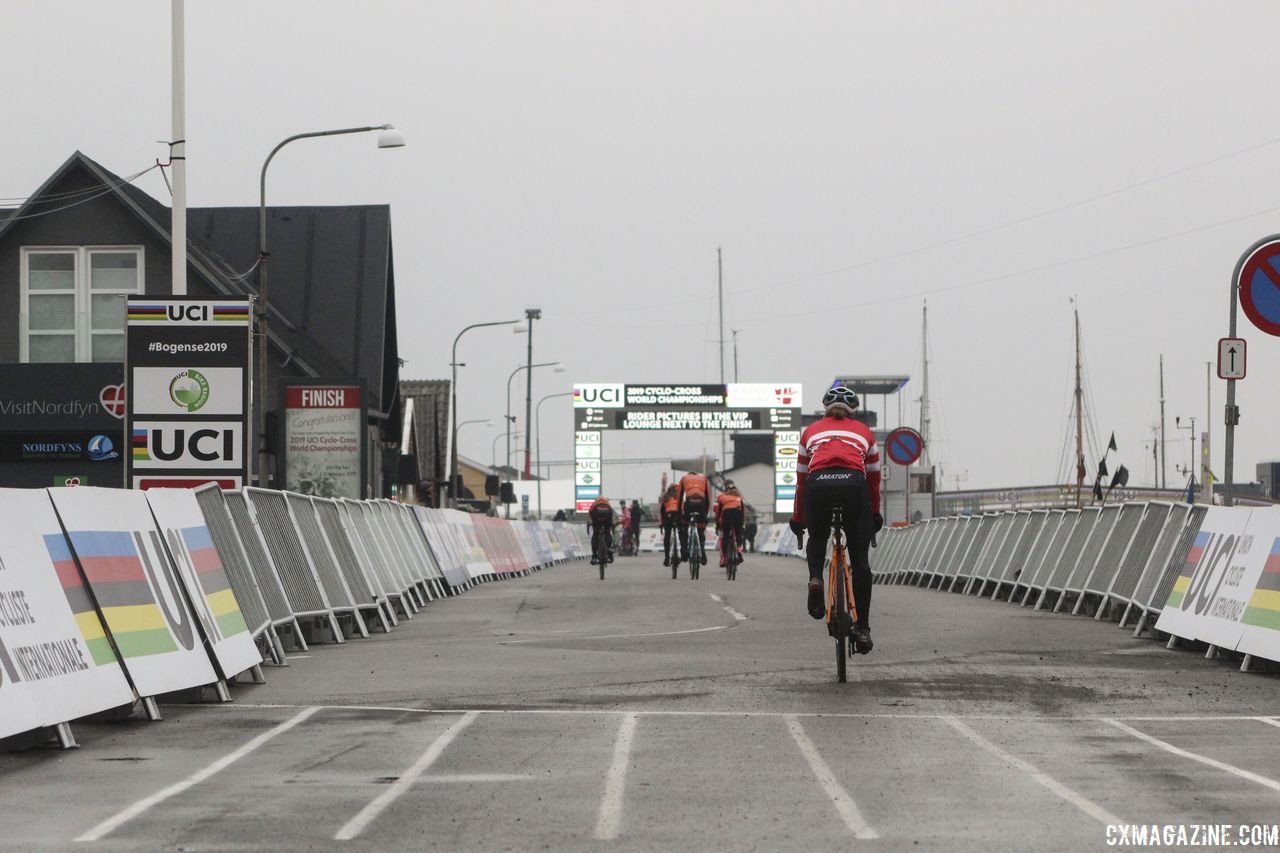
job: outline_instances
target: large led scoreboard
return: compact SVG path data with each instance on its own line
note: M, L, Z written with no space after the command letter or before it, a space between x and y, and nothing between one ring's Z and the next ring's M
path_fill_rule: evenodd
M664 384L580 383L574 384L575 435L575 494L577 511L585 511L602 492L602 434L609 430L729 430L773 430L775 437L775 512L790 512L795 492L796 464L801 426L802 387L800 383Z

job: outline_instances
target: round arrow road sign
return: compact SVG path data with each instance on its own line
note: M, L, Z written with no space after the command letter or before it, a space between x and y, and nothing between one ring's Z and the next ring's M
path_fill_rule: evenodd
M900 427L889 434L886 440L886 451L890 459L897 464L904 466L909 466L919 458L924 448L924 442L922 436L912 428Z
M1280 240L1269 239L1249 252L1240 265L1237 280L1240 304L1245 314L1256 327L1270 335L1280 336Z

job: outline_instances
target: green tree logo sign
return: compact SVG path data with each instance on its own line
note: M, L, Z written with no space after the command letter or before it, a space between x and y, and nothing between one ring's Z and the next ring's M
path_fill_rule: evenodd
M208 402L210 391L210 384L204 375L193 369L188 369L178 373L171 381L169 385L169 395L174 404L190 412L198 411Z

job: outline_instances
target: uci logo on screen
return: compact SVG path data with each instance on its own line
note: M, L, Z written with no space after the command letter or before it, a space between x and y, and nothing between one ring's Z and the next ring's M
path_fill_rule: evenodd
M624 385L615 383L588 383L574 386L574 408L594 407L599 408L620 408L624 406Z

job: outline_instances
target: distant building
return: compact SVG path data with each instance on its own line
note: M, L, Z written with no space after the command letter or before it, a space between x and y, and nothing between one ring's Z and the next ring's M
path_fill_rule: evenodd
M105 428L115 447L124 448L122 407L117 411L124 354L124 299L131 295L171 295L171 209L78 151L74 153L18 209L0 212L0 317L0 364L30 364L41 369L0 371L0 411L18 414L0 419L0 485L53 485L61 478L82 476L93 485L122 485L124 473L119 457L108 460L67 452L64 458L25 459L3 451L32 431L49 439L26 442L29 446L77 445L70 437ZM273 393L292 380L362 385L366 404L367 493L387 495L395 473L395 450L384 456L384 447L399 447L399 371L390 211L386 205L267 208L271 270L269 367ZM259 207L188 208L188 294L198 298L243 298L256 294ZM281 483L282 438L276 429L279 400L268 400L272 485ZM258 431L254 428L250 452L256 468ZM49 416L33 420L23 413L34 407ZM93 373L106 365L118 372ZM46 378L55 369L58 383Z

